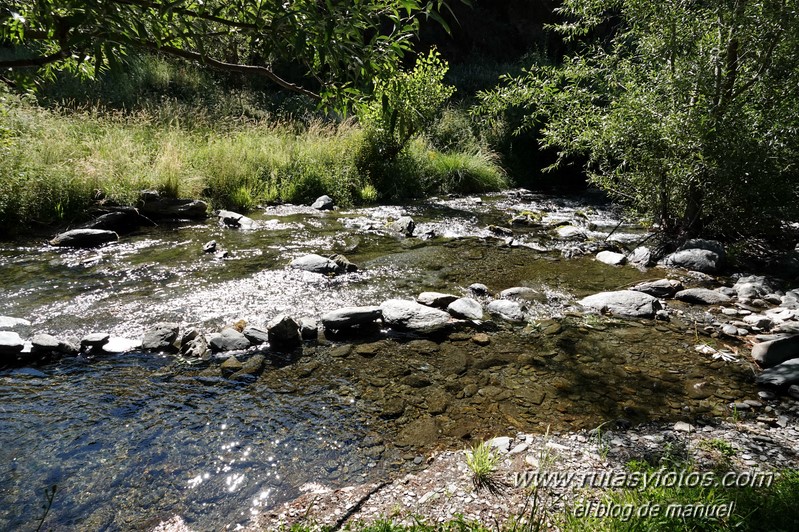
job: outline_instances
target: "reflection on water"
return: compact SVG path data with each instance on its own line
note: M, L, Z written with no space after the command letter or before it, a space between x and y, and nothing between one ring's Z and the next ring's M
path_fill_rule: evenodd
M340 306L374 304L392 297L409 298L424 290L460 292L472 282L485 283L493 293L520 284L538 289L545 295L530 305L540 321L523 328L488 327L491 343L485 347L470 340L474 331L456 331L447 337L429 339L365 337L305 347L292 365L274 358L257 381L242 385L222 378L216 363L209 368L186 367L168 357L134 354L62 361L45 367L0 370L0 529L36 529L47 486L58 486L46 527L55 529L139 530L177 513L201 529L219 529L248 521L249 516L297 494L298 487L307 482L342 484L376 479L412 463L418 454L440 445L463 447L470 440L522 430L562 430L591 427L621 417L633 422L719 414L727 402L751 392L750 378L742 368L698 355L684 325L598 321L570 315L571 300L589 293L618 288L653 276L630 268L613 268L587 258L563 260L549 229L516 228L513 246L491 236L488 225L506 223L515 213L541 211L548 222L580 218L588 235L607 236L619 223L603 209L543 198L497 196L483 199L446 200L402 208L387 207L321 214L307 208L279 207L254 216L258 226L249 232L224 229L214 223L156 228L97 250L67 250L17 244L0 245L0 285L3 289L3 314L29 319L38 331L73 337L100 331L135 338L157 321L173 321L212 329L242 319L260 327L279 312L315 317ZM307 253L342 253L362 268L359 272L333 278L286 269L291 258ZM389 221L406 212L414 217L421 238L404 239L385 231ZM223 260L202 252L202 244L213 239L233 257ZM625 226L613 238L634 242L638 231Z

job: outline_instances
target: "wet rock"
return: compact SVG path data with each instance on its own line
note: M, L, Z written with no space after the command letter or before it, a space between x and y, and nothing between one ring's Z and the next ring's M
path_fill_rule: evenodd
M15 356L23 351L24 346L24 342L17 332L7 331L0 331L0 356L4 357Z
M210 352L208 344L204 336L199 335L191 339L181 342L180 354L187 358L202 359L204 360L209 358Z
M407 216L402 216L393 222L389 225L389 229L394 232L401 234L404 236L409 237L413 236L415 228L415 222L411 217Z
M656 312L661 309L660 302L654 297L642 292L627 290L620 291L604 292L592 295L582 299L578 303L583 306L622 317L639 318L653 318Z
M434 292L422 292L417 296L416 301L423 305L442 309L446 309L449 304L457 300L459 296L449 294Z
M543 216L539 213L534 213L526 212L513 216L510 222L512 226L535 227L541 227L542 225L541 221Z
M757 376L756 381L758 384L779 387L784 387L799 383L799 359L792 359L767 369Z
M449 326L451 322L451 316L446 312L411 301L394 299L383 302L380 307L384 321L388 326L420 333L432 333L443 329Z
M338 330L353 327L359 325L371 323L381 318L382 314L379 306L364 306L362 307L346 307L328 313L322 316L321 320L325 329Z
M797 400L799 400L799 385L792 385L790 386L789 386L787 391L788 395Z
M645 293L658 298L666 298L674 296L675 293L683 289L683 285L678 280L668 279L662 279L655 281L640 283L631 288L631 290Z
M644 246L640 246L633 250L633 252L629 255L628 260L629 263L638 267L649 267L654 265L656 261L650 249Z
M708 274L714 274L720 269L722 261L721 257L716 253L712 251L704 249L685 249L671 254L666 257L664 261L665 265L671 267L677 267Z
M485 333L476 333L471 339L474 343L480 346L485 346L490 345L491 341L489 336Z
M511 287L500 292L499 296L503 299L517 299L525 301L529 301L546 302L546 295L530 287Z
M719 241L694 238L696 239L689 239L678 248L677 251L700 249L710 251L714 253L719 257L721 261L725 261L725 251L723 246Z
M384 402L380 413L380 417L386 419L395 419L401 416L405 412L406 406L405 402L400 397L389 397Z
M488 303L486 310L490 313L498 316L506 321L517 322L521 322L525 321L525 316L521 305L515 301L505 300L495 300Z
M98 229L76 229L59 234L48 243L54 246L84 248L97 247L112 242L118 241L119 237L117 232Z
M673 295L676 299L690 303L696 304L717 305L728 303L731 299L730 297L718 291L704 288L694 288L690 289L682 290Z
M410 446L421 447L436 441L440 430L437 421L431 417L424 417L411 422L403 428L397 436L395 443L397 446L404 447Z
M301 336L303 340L316 340L318 337L318 329L319 325L317 320L309 317L305 317L300 319L300 330Z
M566 225L560 227L556 229L556 233L559 238L567 240L585 240L587 236L583 229L579 227L571 225Z
M209 342L211 350L214 352L219 352L237 350L243 350L249 348L251 344L250 342L243 334L236 330L231 328L224 328L218 336L213 337Z
M479 283L472 283L467 289L470 293L476 296L487 296L489 292L488 288L485 284Z
M234 374L239 371L243 368L243 363L236 358L235 356L231 356L224 361L220 366L220 370L223 376L228 377Z
M763 298L767 295L773 292L773 289L767 281L765 277L761 276L749 276L738 279L732 288L735 290L737 297L741 300L751 300L759 298Z
M337 273L350 273L354 272L358 270L358 266L348 260L345 256L338 254L334 254L328 258L337 264Z
M96 348L101 348L110 341L110 335L105 333L93 333L85 336L81 339L80 343L81 349Z
M110 337L108 343L102 346L103 353L114 354L127 353L141 348L141 341L118 337Z
M208 211L208 204L202 200L162 198L157 191L144 191L141 196L139 212L149 218L168 219L206 219Z
M269 342L274 347L279 347L290 348L301 344L300 326L293 318L285 314L279 314L270 321L267 326Z
M472 320L480 320L483 316L483 309L481 304L476 300L469 298L460 298L448 305L447 310L453 317Z
M229 378L232 380L249 380L261 373L265 364L265 357L260 354L255 354L241 364L241 368L233 373Z
M216 252L217 248L217 243L215 240L211 240L203 245L203 252L206 253L212 253Z
M333 210L335 206L335 202L331 197L327 195L323 195L316 199L314 203L310 206L313 208L319 210Z
M760 366L768 368L782 363L791 359L799 358L799 335L793 335L762 342L754 345L752 349L752 357Z
M487 230L492 234L503 237L512 237L515 235L511 229L494 225L488 225Z
M45 356L53 354L66 354L75 352L78 350L66 342L60 340L49 334L40 333L35 335L31 338L31 354L39 356Z
M159 323L144 334L141 345L143 350L157 352L173 352L177 351L176 345L179 333L179 324L173 323Z
M142 215L134 208L127 209L106 213L83 225L81 229L97 229L111 231L121 234L132 232L143 226L152 226L156 225L153 221Z
M235 229L254 229L258 224L252 219L242 214L226 210L217 210L215 214L220 224L228 228Z
M600 251L596 256L596 260L603 263L614 266L621 266L627 262L627 257L623 253L619 253L611 251Z
M268 332L253 326L246 326L242 331L242 333L252 345L258 345L270 342L269 341Z
M292 260L289 266L292 268L321 274L332 274L338 272L338 264L334 261L316 254L308 254Z
M20 334L28 334L31 326L31 322L27 320L19 318L4 316L0 316L0 331L11 331Z

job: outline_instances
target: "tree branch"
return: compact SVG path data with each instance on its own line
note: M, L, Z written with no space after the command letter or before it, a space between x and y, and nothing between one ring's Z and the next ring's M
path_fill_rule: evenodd
M0 60L0 68L25 68L40 67L69 57L70 53L65 50L59 50L59 51L51 55L20 59L6 60Z
M240 22L219 17L179 7L173 7L172 11L186 16L193 17L211 22L215 22L226 26L247 29L257 30L258 26L256 24ZM146 0L111 0L111 3L133 6L148 9L158 9L164 7L156 3Z

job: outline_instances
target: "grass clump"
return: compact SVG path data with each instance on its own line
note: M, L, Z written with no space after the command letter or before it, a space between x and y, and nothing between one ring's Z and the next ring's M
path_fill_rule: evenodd
M476 445L467 453L466 460L467 465L472 472L472 482L477 490L485 488L495 492L498 486L497 473L497 468L501 460L501 458L488 443L483 442Z

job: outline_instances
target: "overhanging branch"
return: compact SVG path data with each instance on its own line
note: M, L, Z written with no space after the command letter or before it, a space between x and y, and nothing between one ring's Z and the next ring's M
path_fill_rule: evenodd
M70 53L65 50L61 50L55 53L45 56L40 56L28 58L8 60L0 60L0 69L12 68L28 68L39 67L65 59L69 57Z

